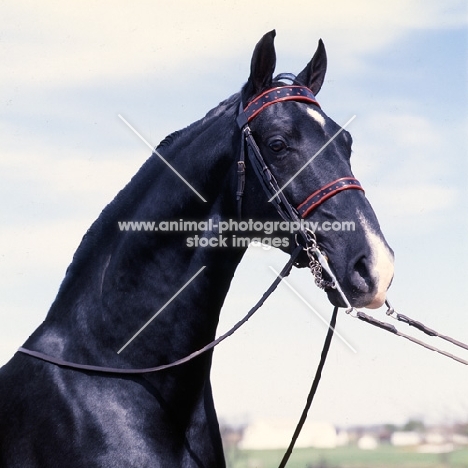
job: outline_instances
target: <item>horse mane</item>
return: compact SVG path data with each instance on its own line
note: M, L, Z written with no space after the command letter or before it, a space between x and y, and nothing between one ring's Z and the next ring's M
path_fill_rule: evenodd
M229 109L235 104L238 103L240 93L236 93L231 96L225 100L219 103L218 106L207 112L205 116L201 121L197 121L192 123L186 127L180 130L175 131L166 136L161 142L157 145L156 150L169 147L197 125L201 122L205 122L210 119L215 118Z
M179 130L175 131L167 136L157 145L156 149L158 150L158 149L170 146L180 135L185 129L181 130ZM187 127L186 128L190 127L190 125Z
M80 270L84 263L93 259L91 253L103 237L110 237L116 228L116 215L125 221L125 212L130 210L142 192L147 190L153 181L148 175L155 160L150 156L128 183L102 211L99 216L89 228L83 237L78 247L73 256L72 261L68 267L63 281L61 287L65 286L70 283ZM216 107L208 112L203 119L197 121L180 130L173 132L164 138L155 149L166 148L171 146L189 132L196 126L215 118L227 111L235 105L238 105L239 97L239 93L237 93L223 101Z

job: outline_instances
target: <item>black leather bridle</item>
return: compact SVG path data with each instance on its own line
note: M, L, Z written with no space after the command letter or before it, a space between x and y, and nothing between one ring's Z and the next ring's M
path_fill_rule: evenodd
M241 149L238 164L238 180L236 197L238 217L242 217L242 200L245 184L245 172L246 168L245 155L246 152L252 167L265 193L283 220L290 222L299 222L307 216L322 203L343 190L353 189L364 190L358 180L353 177L342 177L327 184L323 187L315 191L297 207L293 207L287 199L274 176L267 165L257 144L250 128L249 123L267 107L276 103L287 101L302 102L315 105L320 108L319 104L311 90L304 86L297 84L287 86L279 86L271 88L263 92L249 103L245 108L241 101L238 112L237 123L242 132ZM296 83L294 75L288 74L280 74L275 80L286 78ZM309 242L309 234L299 228L298 233L302 236L305 242Z

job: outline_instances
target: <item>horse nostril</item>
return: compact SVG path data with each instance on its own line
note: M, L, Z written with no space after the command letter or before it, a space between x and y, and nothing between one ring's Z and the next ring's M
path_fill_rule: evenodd
M357 291L361 293L366 293L370 291L372 287L371 284L371 280L369 268L370 265L366 256L362 256L353 264L350 276L350 281L353 288Z

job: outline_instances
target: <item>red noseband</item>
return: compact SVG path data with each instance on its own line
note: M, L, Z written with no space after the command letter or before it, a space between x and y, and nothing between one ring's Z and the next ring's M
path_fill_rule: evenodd
M336 194L342 191L350 189L356 189L364 191L364 190L358 180L353 177L343 177L332 182L326 185L322 188L313 193L303 202L296 208L303 219L304 218L322 203Z

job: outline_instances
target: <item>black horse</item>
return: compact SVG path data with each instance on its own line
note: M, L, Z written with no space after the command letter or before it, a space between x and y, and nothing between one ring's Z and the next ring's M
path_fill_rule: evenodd
M241 91L220 104L199 121L165 139L157 149L171 166L172 170L154 153L130 182L104 210L82 240L45 321L26 342L23 347L72 362L123 368L142 368L173 362L202 347L214 339L220 311L232 278L247 247L232 246L235 233L229 232L223 240L215 228L193 233L119 230L119 221L162 221L199 220L221 222L238 218L238 163L242 142L241 130L236 122L241 101L246 105L269 90L284 91L287 79L274 80L275 56L273 30L262 38L253 52L250 77ZM225 464L210 382L211 351L181 366L144 376L108 374L65 368L18 352L0 371L0 464L1 468L127 467L221 467ZM250 118L251 133L289 203L302 206L312 193L338 179L353 177L350 168L351 136L324 113L312 97L321 89L326 69L326 52L321 41L313 58L293 83L306 97L284 97ZM380 307L393 274L393 255L381 233L378 221L362 190L344 190L304 214L307 221L355 221L355 231L317 231L318 241L352 306ZM281 220L247 159L242 208L242 220ZM287 233L287 242L281 241L280 248L291 253L297 236ZM165 304L165 309L132 341L125 345ZM335 290L328 288L329 299L336 304L343 305ZM172 169L178 172L203 196L205 203ZM258 237L257 230L243 231L244 236ZM304 168L305 164L325 145L322 151ZM307 265L306 255L298 263ZM194 243L195 235L205 242Z

